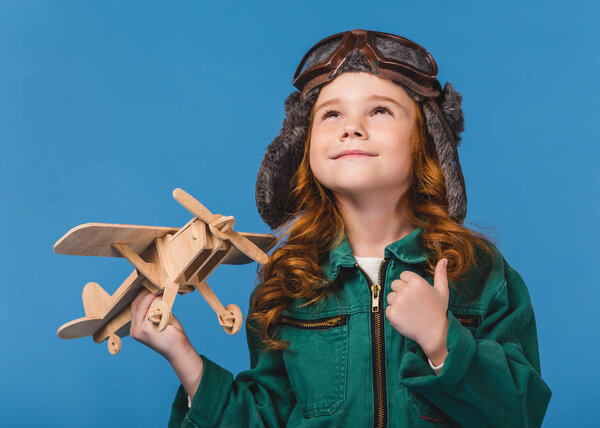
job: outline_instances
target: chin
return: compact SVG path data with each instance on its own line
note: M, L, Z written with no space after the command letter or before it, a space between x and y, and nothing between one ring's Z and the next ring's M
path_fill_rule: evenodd
M363 183L358 183L355 185L350 185L346 183L342 186L335 186L327 187L335 194L354 195L360 195L364 194L366 195L371 194L377 192L381 192L383 189Z

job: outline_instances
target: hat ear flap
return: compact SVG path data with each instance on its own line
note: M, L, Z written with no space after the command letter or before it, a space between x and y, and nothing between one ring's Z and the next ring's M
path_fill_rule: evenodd
M429 99L421 104L424 117L428 136L433 141L441 168L444 172L449 214L462 222L466 215L467 203L465 186L461 168L459 162L457 149L453 135L448 135L455 132L448 124L443 122L445 119L442 112L436 101ZM455 126L459 123L455 121ZM460 111L460 105L458 107Z
M464 130L464 118L461 103L462 105L462 95L454 89L451 83L447 82L438 100L438 103L446 121L453 132L455 141L457 146L460 145L460 135Z
M280 133L268 146L260 168L258 172L255 195L256 203L259 213L266 224L273 229L279 226L289 219L286 213L287 209L286 204L290 183L301 162L310 123L311 110L319 92L312 90L301 100L299 91L292 92L285 100L284 107L286 114Z

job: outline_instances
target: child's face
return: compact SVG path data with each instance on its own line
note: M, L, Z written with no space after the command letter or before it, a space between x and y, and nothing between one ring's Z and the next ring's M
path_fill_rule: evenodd
M401 197L409 187L409 176L411 161L411 141L416 113L413 101L401 87L389 80L364 72L345 72L323 87L316 102L310 140L310 165L315 178L336 195L358 196L362 194Z

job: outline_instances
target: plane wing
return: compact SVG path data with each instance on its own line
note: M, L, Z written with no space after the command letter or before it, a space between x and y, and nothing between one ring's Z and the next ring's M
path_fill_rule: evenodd
M175 234L180 228L136 225L130 225L103 223L87 223L72 228L54 244L55 253L67 255L79 255L109 257L122 257L120 253L113 248L112 244L117 243L126 244L138 254L143 253L152 243L154 239L168 233ZM276 240L275 236L267 234L245 233L240 233L247 238L265 252L269 251L275 244ZM243 264L251 262L250 258L234 247L222 263L229 264Z

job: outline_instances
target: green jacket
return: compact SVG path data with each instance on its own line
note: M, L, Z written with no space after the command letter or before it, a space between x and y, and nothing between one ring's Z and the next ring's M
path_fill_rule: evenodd
M379 310L373 313L370 282L357 266L346 239L332 252L323 267L328 278L336 280L336 288L331 297L317 306L301 307L298 301L285 312L279 331L280 338L290 342L290 347L283 351L260 352L256 335L247 329L251 369L240 372L235 379L231 373L203 356L204 370L201 382L189 410L186 391L180 386L173 404L169 426L202 427L278 427L282 426L299 427L435 427L452 426L477 427L540 427L552 392L541 378L535 318L527 289L520 275L509 266L495 247L495 268L484 283L484 278L471 278L472 286L482 290L478 297L469 301L450 287L448 316L450 321L447 338L448 353L441 375L436 375L419 345L397 332L385 318L386 295L391 291L390 284L406 269L423 276L433 285L432 279L424 275L426 253L419 243L421 228L417 230L386 248L380 276L381 288Z

